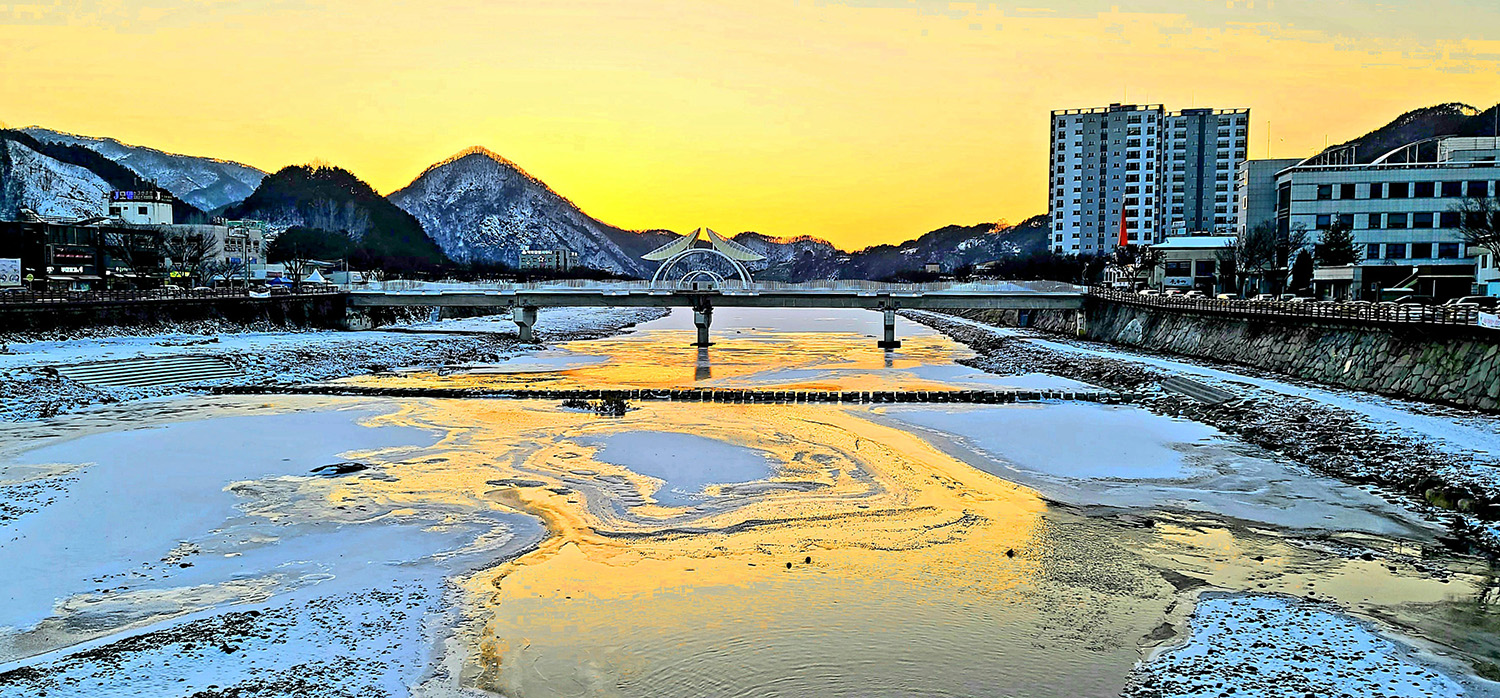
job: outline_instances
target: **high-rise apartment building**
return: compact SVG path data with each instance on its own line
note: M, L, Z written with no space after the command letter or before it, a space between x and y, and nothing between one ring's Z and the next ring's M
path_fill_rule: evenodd
M1235 172L1247 153L1249 110L1198 109L1167 113L1161 105L1112 105L1101 108L1052 112L1049 206L1052 223L1052 250L1065 254L1097 254L1114 249L1123 233L1130 244L1151 244L1169 235L1231 231L1237 219Z
M1233 233L1238 219L1237 184L1236 177L1240 163L1247 159L1249 110L1190 109L1165 115L1161 151L1159 234L1171 236L1201 232Z

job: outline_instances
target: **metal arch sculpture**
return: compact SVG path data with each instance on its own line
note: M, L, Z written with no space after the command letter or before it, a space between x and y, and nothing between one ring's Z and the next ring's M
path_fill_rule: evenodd
M642 256L643 259L662 262L650 280L653 286L667 280L668 275L683 262L692 257L715 257L727 262L742 282L747 285L752 284L754 280L744 262L762 260L764 257L739 244L725 238L710 229L698 228L691 233L658 248ZM708 276L719 286L727 280L722 276L707 269L697 269L688 273L679 283L701 276ZM710 247L695 246L705 231Z

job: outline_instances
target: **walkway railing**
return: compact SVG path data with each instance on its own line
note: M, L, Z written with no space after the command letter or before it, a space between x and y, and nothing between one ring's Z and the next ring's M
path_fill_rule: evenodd
M1409 304L1321 301L1280 301L1228 300L1212 298L1189 298L1181 296L1151 295L1092 286L1088 292L1092 296L1130 305L1239 315L1292 317L1379 323L1414 323L1448 325L1477 325L1480 311L1472 306L1428 306Z
M253 295L245 289L178 289L127 290L66 291L0 290L0 305L56 305L60 304L134 302L174 300L266 297L266 292L258 291ZM331 288L305 288L297 295L301 296L343 293L343 289ZM270 295L274 298L284 298L291 294Z

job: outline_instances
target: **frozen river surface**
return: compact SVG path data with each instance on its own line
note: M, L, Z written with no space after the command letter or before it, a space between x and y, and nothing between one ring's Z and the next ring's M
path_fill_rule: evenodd
M617 419L533 401L275 397L152 400L4 428L0 481L0 696L472 695L476 691L509 696L892 695L971 696L1262 695L1450 696L1494 694L1496 646L1490 577L1468 560L1432 557L1440 526L1367 490L1326 478L1204 426L1132 407L1091 404L846 406L643 403ZM857 311L716 311L713 348L692 348L690 314L678 312L623 335L523 352L496 363L435 371L416 369L348 379L357 385L894 389L1079 387L1077 382L1044 374L994 375L960 365L970 351L930 329L901 320L902 350L876 350L879 315Z

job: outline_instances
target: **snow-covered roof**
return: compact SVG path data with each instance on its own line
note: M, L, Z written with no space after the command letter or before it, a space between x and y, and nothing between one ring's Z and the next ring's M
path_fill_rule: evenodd
M1218 249L1235 244L1237 237L1233 236L1180 236L1178 237L1170 237L1162 242L1150 246L1155 249Z

